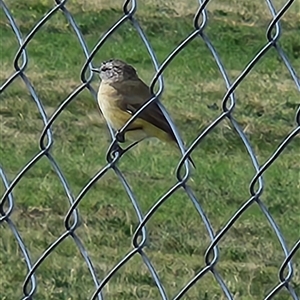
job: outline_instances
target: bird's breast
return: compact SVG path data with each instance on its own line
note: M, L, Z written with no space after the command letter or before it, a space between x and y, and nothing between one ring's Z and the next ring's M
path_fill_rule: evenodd
M125 111L121 109L119 104L122 100L122 95L119 94L115 89L104 86L100 86L98 94L98 103L104 117L109 124L116 130L120 129L128 120L130 118L130 114Z

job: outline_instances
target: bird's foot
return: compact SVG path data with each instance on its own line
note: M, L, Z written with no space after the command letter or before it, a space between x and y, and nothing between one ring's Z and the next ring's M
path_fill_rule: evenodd
M116 157L120 157L124 154L125 150L117 143L112 143L109 148L107 152L107 157L106 155L107 161L111 163Z
M118 130L115 135L117 141L121 143L124 143L125 141L125 133L123 132L121 132Z

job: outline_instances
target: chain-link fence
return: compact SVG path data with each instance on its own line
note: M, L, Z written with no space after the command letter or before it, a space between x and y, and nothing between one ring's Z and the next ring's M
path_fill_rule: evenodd
M208 273L212 274L224 294L223 299L235 299L226 281L218 272L217 267L220 254L218 244L228 231L250 206L257 204L275 233L284 253L284 259L278 272L279 280L263 299L280 298L281 291L286 290L292 299L299 299L299 295L291 283L295 272L293 259L300 246L300 239L296 240L292 248L288 247L282 234L271 214L261 199L264 187L263 174L276 161L288 144L292 142L300 131L300 106L295 113L294 129L284 139L263 165L259 165L256 154L245 133L233 116L236 104L235 91L252 69L271 49L276 50L278 57L288 70L299 92L300 92L300 80L279 42L282 35L280 21L296 0L288 0L279 10L275 10L272 0L266 0L265 2L273 17L266 30L266 43L251 60L234 82L230 81L221 59L206 32L208 21L207 5L214 0L199 1L199 7L195 14L193 23L194 29L168 56L160 66L148 38L136 17L139 1L127 0L123 6L123 16L110 28L106 32L90 52L79 26L66 6L67 1L56 0L51 10L40 19L25 37L14 19L14 14L4 0L0 0L1 7L7 19L6 22L14 33L19 45L13 64L15 72L1 84L0 91L1 95L17 78L22 80L30 93L43 121L44 125L39 142L40 150L10 182L7 177L5 170L1 168L1 176L5 189L0 202L0 224L5 228L9 228L17 242L28 269L23 286L23 299L33 299L39 285L36 276L36 271L40 268L47 257L56 251L56 247L68 238L72 238L86 263L94 282L95 290L89 299L106 299L103 289L110 281L114 274L134 256L140 256L151 275L161 299L170 299L156 269L145 251L147 244L151 244L146 228L148 222L162 204L166 202L178 190L184 190L193 204L204 224L211 240L205 254L205 267L196 273L193 277L172 299L186 299L187 292ZM161 76L170 63L194 39L202 39L208 48L227 86L227 91L222 100L222 113L202 131L186 150L181 146L182 157L176 169L176 183L161 198L156 201L146 214L141 213L139 202L117 163L130 148L121 153L115 150L118 138L110 127L112 141L107 153L107 164L86 184L75 198L63 173L50 151L53 144L52 126L63 111L76 96L87 89L96 100L96 92L91 85L93 75L90 70L94 56L114 32L126 22L131 24L141 38L156 69L156 73L151 82L150 89L154 94L154 87L158 84L158 90L153 98L142 107L121 130L121 134L143 109L162 94L164 87L164 82ZM224 120L228 120L244 145L255 171L249 187L250 196L217 234L213 231L210 221L189 184L191 171L186 159L210 132ZM94 264L76 232L79 225L78 205L92 186L104 176L109 170L113 170L126 191L139 221L132 236L132 250L110 270L104 278L97 276ZM29 58L26 47L39 31L54 15L60 13L64 15L77 38L86 58L80 75L82 84L71 93L55 110L51 117L47 116L43 105L26 73L26 69ZM37 261L33 261L20 232L11 217L14 211L15 199L12 192L25 174L44 157L48 159L61 182L69 203L69 209L65 217L65 232L46 249ZM158 102L178 139L179 135L163 106ZM0 299L6 299L4 290L2 290Z

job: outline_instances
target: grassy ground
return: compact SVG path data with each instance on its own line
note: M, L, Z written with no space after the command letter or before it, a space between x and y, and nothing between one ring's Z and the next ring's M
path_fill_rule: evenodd
M276 54L275 50L271 50L237 89L237 103L234 115L247 134L262 165L283 139L295 127L294 118L299 99L299 94L285 67ZM255 173L243 145L228 123L222 122L198 147L193 155L197 168L190 183L209 218L215 231L219 231L234 213L249 197L249 183ZM257 205L252 205L220 242L220 258L217 268L237 300L262 299L278 283L278 271L284 257L277 238ZM210 241L202 221L183 191L178 191L158 210L148 224L150 239L147 251L171 299L204 265L204 253ZM221 100L226 90L225 85L207 48L200 38L190 43L165 71L166 88L162 99L188 145L220 114ZM103 278L109 271L131 248L132 234L137 224L137 218L122 185L111 170L92 188L80 203L82 225L77 231L95 265L99 278ZM96 172L105 165L105 152L109 144L108 131L91 95L86 90L74 99L53 125L54 143L52 153L63 171L75 196ZM80 85L79 73L85 60L75 36L62 15L58 13L42 27L28 46L29 62L26 73L32 82L49 116L76 86ZM15 207L12 217L34 261L64 232L64 217L69 207L62 186L45 157L28 172L14 189ZM208 7L210 20L206 31L221 57L232 81L236 78L249 61L266 42L266 29L271 18L266 6L260 1L221 1L215 1ZM1 140L0 150L1 164L11 181L21 169L38 151L38 140L43 127L38 111L22 81L18 79L0 96ZM299 239L300 216L299 193L299 152L300 140L297 136L265 174L265 188L262 199L272 214L290 247ZM134 192L144 213L175 183L174 169L180 155L175 151L171 152L166 145L155 141L146 141L124 156L119 164ZM72 240L67 238L46 260L37 271L38 289L35 299L89 299L94 291L92 279L84 262ZM186 5L184 0L162 6L161 1L148 0L139 8L138 17L160 61L192 30L192 18L197 4ZM99 38L121 15L121 1L77 1L68 1L67 6L74 15L91 50ZM106 299L159 299L157 290L140 258L136 256L116 274L105 288ZM145 48L134 30L127 23L113 35L95 57L95 64L112 57L118 57L134 64L143 79L149 82L154 72ZM4 222L0 229L0 299L20 299L26 269L21 254L8 226ZM300 7L297 1L284 18L281 44L296 70L300 71ZM8 4L24 36L53 4L51 0L35 1L8 0ZM1 63L0 78L2 83L13 71L13 59L17 50L17 42L1 11ZM226 299L212 276L207 274L182 299ZM294 274L292 285L300 296L300 280L299 271ZM284 290L276 299L291 299ZM277 10L286 1L274 1ZM215 102L218 108L214 110L210 108ZM298 251L293 262L300 258Z

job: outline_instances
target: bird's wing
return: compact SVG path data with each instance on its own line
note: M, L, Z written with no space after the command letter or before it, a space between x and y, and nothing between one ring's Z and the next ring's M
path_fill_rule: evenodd
M132 83L127 82L126 87L127 91L124 94L124 86L122 87L123 91L122 96L122 101L119 101L120 108L130 113L130 114L134 114L145 102L151 99L151 95L148 87L142 80L136 80L131 82ZM175 142L179 146L171 127L156 102L153 102L145 108L139 115L138 118L142 119L148 122L167 133ZM188 158L194 167L195 169L195 165L193 161L190 156Z
M132 114L133 114L147 101L151 99L151 94L150 94L148 86L141 81L140 81L138 85L133 85L131 88L132 90L130 94L131 96L126 97L124 102L122 100L122 109L127 111ZM176 139L170 126L167 120L159 107L156 102L153 102L145 108L139 115L138 117L148 122L162 130L168 134L175 142ZM135 94L136 96L131 97Z

